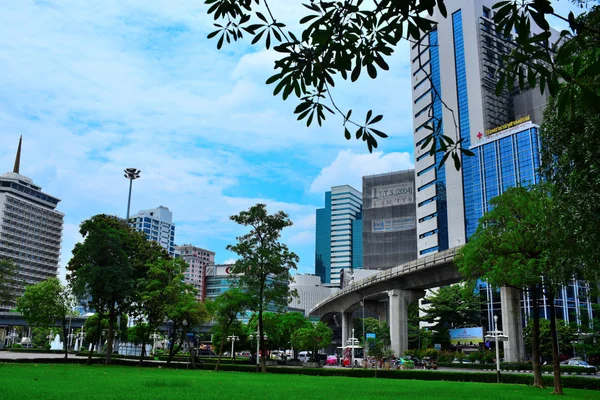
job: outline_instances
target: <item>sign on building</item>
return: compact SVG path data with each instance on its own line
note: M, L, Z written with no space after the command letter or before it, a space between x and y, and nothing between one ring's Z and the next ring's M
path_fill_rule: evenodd
M408 217L402 217L385 219L375 220L372 221L372 232L390 232L403 231L415 228L416 225L414 216L410 216Z
M414 203L414 190L412 182L405 182L403 183L393 184L391 185L377 186L373 188L372 204L371 207L374 208L385 207L397 205L401 205Z
M475 327L472 328L449 329L450 341L451 345L459 346L472 346L476 347L480 343L484 341L483 334L483 327Z

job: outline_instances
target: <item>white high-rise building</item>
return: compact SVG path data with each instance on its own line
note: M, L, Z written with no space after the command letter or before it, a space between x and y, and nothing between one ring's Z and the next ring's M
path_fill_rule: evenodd
M137 231L145 233L147 239L158 243L168 251L169 255L174 256L175 252L175 246L174 242L175 232L175 225L172 221L172 213L167 207L159 206L158 208L139 211L136 215L132 215L130 219L133 228Z
M341 282L341 273L342 269L358 268L362 267L362 193L348 185L331 187L331 285L339 285ZM356 260L360 260L360 265L356 265Z
M64 214L55 210L60 200L41 191L41 187L35 185L31 179L20 174L20 158L22 138L20 138L13 171L0 175L0 258L7 259L17 265L17 272L16 283L13 288L16 295L22 295L25 286L38 283L49 278L57 276L60 257L62 234ZM13 304L0 305L0 309L13 307Z

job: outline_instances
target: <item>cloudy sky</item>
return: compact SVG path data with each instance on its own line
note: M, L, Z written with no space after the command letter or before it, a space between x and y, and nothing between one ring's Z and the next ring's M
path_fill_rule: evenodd
M224 250L243 230L228 218L258 202L265 202L271 211L287 211L295 225L284 231L283 240L300 256L299 273L314 273L314 241L315 209L324 206L324 192L334 185L349 184L361 190L361 176L412 168L410 71L407 45L400 46L389 62L392 70L371 81L364 73L356 84L338 86L335 93L340 105L363 115L370 108L386 116L380 125L391 137L380 142L379 151L369 154L363 142L345 140L338 119L331 119L321 128L308 129L292 115L295 101L282 102L263 82L272 75L274 54L246 42L233 44L217 51L215 41L205 39L213 26L202 0L19 0L0 3L0 172L11 170L19 135L24 135L21 173L33 179L44 191L63 199L57 208L65 214L61 276L74 244L81 239L77 229L81 221L101 212L125 217L128 185L122 171L126 167L141 168L142 178L134 182L131 212L163 205L173 211L177 244L188 243L215 251L217 263L232 261L235 255ZM303 8L296 0L270 0L276 15L294 30Z

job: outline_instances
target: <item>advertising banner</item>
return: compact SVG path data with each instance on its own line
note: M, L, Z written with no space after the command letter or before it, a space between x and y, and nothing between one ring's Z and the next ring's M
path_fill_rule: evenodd
M412 182L406 182L397 184L378 186L373 188L372 200L372 204L371 208L387 207L388 206L401 205L414 203L414 188Z
M389 232L402 231L412 229L414 229L416 225L415 221L415 217L410 216L408 217L403 217L386 219L376 220L372 220L372 232Z
M479 343L484 342L483 333L483 327L475 327L472 328L449 329L450 341L451 345L458 346L470 346L477 347Z

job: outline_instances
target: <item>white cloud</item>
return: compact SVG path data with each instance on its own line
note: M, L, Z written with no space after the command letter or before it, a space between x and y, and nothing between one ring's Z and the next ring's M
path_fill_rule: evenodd
M411 154L406 152L399 152L384 154L380 152L357 154L349 150L344 150L339 152L336 159L328 166L322 169L320 173L314 180L310 186L310 192L317 193L322 193L330 190L331 186L344 185L350 185L362 192L362 177L364 176L409 169L414 168Z

